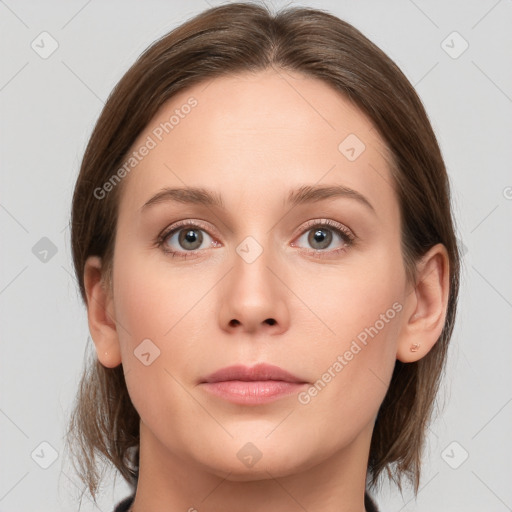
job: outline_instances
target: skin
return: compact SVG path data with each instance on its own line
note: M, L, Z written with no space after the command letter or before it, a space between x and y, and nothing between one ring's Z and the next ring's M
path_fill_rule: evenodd
M133 510L148 512L164 510L235 511L278 511L362 512L369 447L376 416L388 387L396 359L409 363L425 356L440 336L444 323L448 293L448 259L443 245L436 245L417 263L418 282L408 284L401 252L399 203L393 188L386 147L369 119L330 86L321 81L282 71L269 71L218 78L183 91L165 104L132 146L137 150L154 129L192 96L199 102L123 181L114 254L113 294L101 284L101 259L89 257L85 269L89 324L100 362L110 368L122 363L130 396L140 416L140 475ZM364 330L372 325L396 303L402 308L395 314L308 404L301 404L296 393L259 406L236 405L207 393L199 382L207 375L230 364L267 362L281 367L313 385ZM202 246L186 258L172 257L154 242L163 230L186 218L201 221ZM284 204L289 190L304 185L342 185L360 192L375 210L350 197L328 199L294 207ZM220 194L225 208L162 201L142 210L142 206L164 187L202 186ZM306 226L307 221L329 219L349 229L358 238L347 247L330 227L331 245L322 249L307 237L317 229ZM350 134L355 134L367 147L355 161L349 161L337 146ZM159 348L161 354L147 367L133 353L145 338ZM250 235L264 251L249 264L235 250ZM256 446L262 458L250 468L236 454L249 442ZM187 252L175 236L162 247ZM410 351L414 343L420 343L419 351Z

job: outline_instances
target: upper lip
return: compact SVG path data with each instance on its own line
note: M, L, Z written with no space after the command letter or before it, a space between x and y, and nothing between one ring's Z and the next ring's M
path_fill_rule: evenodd
M243 381L265 381L269 380L290 382L295 383L303 383L303 380L277 366L264 363L260 363L251 367L240 365L235 365L223 368L205 377L201 382L211 383L236 380Z

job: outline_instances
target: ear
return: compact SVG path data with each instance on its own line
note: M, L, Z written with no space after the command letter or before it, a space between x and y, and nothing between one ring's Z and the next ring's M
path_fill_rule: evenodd
M417 361L426 355L432 348L439 338L444 326L449 293L449 260L445 245L437 244L426 253L417 265L417 280L413 289L406 298L404 321L398 342L397 351L397 359L405 363Z
M113 368L117 366L121 363L121 353L115 321L113 314L113 302L110 291L106 289L102 276L101 258L94 256L90 256L86 261L84 271L84 282L87 299L87 309L89 328L96 350L98 358L102 365L109 368Z

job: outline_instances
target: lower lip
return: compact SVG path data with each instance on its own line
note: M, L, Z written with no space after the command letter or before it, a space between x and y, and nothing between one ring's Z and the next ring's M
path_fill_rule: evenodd
M290 394L298 392L306 383L295 383L269 380L265 381L242 381L234 380L211 383L203 383L204 388L209 392L233 403L247 405L256 405L271 402Z

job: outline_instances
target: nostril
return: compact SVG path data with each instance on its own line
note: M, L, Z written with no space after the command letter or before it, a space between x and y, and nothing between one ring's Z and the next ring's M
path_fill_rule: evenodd
M230 326L232 327L242 324L236 319L232 319L229 323ZM270 325L274 325L277 323L275 319L271 318L269 318L265 320L265 324L266 323Z

